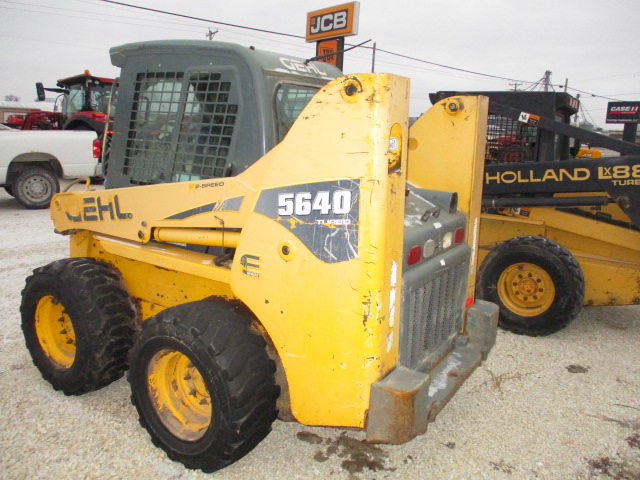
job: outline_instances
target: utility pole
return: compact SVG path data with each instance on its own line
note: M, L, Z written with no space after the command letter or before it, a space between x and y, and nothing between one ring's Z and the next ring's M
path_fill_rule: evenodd
M377 43L375 41L373 45L372 62L372 68L371 72L374 73L375 73L375 63L376 51L376 47Z
M548 70L546 72L545 70L544 81L544 91L547 92L549 91L549 88L551 84L551 76L552 72Z
M518 86L522 85L522 83L515 81L513 83L509 83L510 86L514 86L513 87L512 91L518 91Z
M210 41L214 39L212 38L220 31L217 29L214 31L212 31L209 27L208 31L209 32L204 35L209 38Z

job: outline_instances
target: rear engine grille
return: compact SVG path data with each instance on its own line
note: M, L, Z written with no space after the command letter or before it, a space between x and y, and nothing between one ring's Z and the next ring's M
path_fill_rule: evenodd
M462 313L466 283L463 277L467 275L468 262L463 262L430 280L420 288L411 289L404 299L400 359L401 363L408 368L426 370L430 368L452 347L455 340L462 327Z

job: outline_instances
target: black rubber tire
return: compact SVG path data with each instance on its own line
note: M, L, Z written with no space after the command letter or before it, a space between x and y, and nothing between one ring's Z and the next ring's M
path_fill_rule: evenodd
M39 209L48 208L53 195L61 191L57 177L50 170L40 167L29 167L18 174L13 184L12 189L13 195L20 204L29 209Z
M61 390L67 395L77 395L99 389L122 377L128 367L127 354L132 345L135 328L135 317L129 295L125 290L119 272L109 265L90 258L69 258L56 261L46 266L34 270L33 275L27 278L21 302L22 327L26 344L35 365L55 390ZM61 367L43 348L38 337L36 325L36 309L41 298L52 297L63 306L65 314L69 317L75 333L75 358L68 368Z
M132 392L132 402L138 411L140 424L148 431L154 444L163 449L172 460L180 462L189 468L212 472L231 464L250 452L268 434L277 415L276 401L280 391L275 382L275 363L267 357L265 340L253 331L247 318L234 312L231 308L206 299L176 306L163 311L146 321L136 336L129 360L131 366L128 376ZM155 355L165 349L183 354L199 372L209 394L212 411L201 437L194 440L179 438L170 431L159 417L150 398L148 383L149 367Z
M568 325L580 312L583 304L585 292L584 278L579 265L571 253L560 245L543 237L533 236L523 236L510 239L497 245L482 262L477 277L477 294L478 298L495 303L500 307L499 326L504 329L519 334L533 336L545 336L559 331ZM540 268L550 277L555 289L555 295L551 304L544 312L534 316L523 316L509 309L499 294L498 281L503 272L511 266L521 263L528 263Z

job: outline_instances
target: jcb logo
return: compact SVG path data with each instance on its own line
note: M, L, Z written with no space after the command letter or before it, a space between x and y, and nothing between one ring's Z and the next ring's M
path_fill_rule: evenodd
M307 15L306 42L310 42L328 38L348 36L357 34L358 26L359 2L353 2L345 4L339 5L321 10L310 12Z
M347 27L347 18L348 13L346 9L320 16L311 17L310 33L314 35L321 33L333 32L337 30L341 30Z

